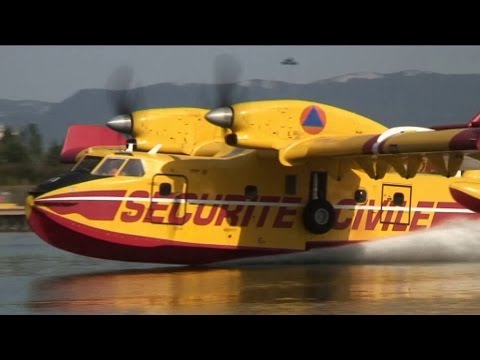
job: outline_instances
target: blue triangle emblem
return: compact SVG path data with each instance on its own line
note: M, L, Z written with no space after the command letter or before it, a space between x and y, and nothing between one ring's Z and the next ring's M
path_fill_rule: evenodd
M322 119L320 117L318 113L315 108L314 109L313 107L308 116L303 124L303 126L314 127L324 127L324 123Z

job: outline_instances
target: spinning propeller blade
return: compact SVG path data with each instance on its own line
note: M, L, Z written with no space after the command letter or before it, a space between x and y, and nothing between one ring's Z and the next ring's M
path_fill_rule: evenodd
M234 92L236 83L239 81L242 72L242 68L239 62L231 55L227 54L223 54L216 57L214 67L215 65L216 99L215 107L226 107L231 105L234 101Z
M111 103L116 116L107 122L107 126L119 132L127 134L131 134L132 128L132 122L131 113L139 108L143 93L137 88L135 95L132 91L131 87L133 79L133 68L130 66L121 66L114 71L107 81L106 88L114 91L111 94Z
M132 83L133 77L133 69L129 66L121 66L114 71L107 81L107 89L113 90L111 100L112 106L115 114L130 114L133 110L134 105L131 96L129 96L129 90Z
M239 62L231 55L227 54L223 54L216 57L214 66L215 66L216 97L215 108L206 114L205 118L211 123L217 126L227 129L232 127L233 123L233 112L230 107L234 102L234 93L235 87L239 80L242 72L242 68Z

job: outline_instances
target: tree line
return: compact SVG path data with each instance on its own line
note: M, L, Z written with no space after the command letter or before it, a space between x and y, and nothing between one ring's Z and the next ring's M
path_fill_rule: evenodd
M3 136L0 140L0 185L24 185L35 184L48 179L68 170L72 165L60 164L60 153L63 146L54 141L46 147L36 124L29 124L21 130L19 134L15 134L10 127L6 127Z

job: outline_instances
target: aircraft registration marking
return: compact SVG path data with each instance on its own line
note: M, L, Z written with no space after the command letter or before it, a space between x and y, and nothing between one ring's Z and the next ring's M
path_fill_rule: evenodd
M376 211L374 210L393 211L408 211L417 212L450 213L475 213L469 209L457 208L442 208L420 207L411 207L387 206L383 206L357 205L356 206L352 205L337 205L333 207L340 210L371 210Z
M52 210L63 214L78 213L92 220L113 220L116 216L118 207L112 209L108 215L103 211L97 211L95 206L82 207L81 203L98 202L125 202L125 209L121 210L119 220L125 223L146 222L184 225L190 222L195 225L209 225L222 226L227 221L229 225L245 227L249 226L279 228L292 228L298 220L299 210L305 206L300 197L260 196L257 201L245 200L243 195L218 194L212 199L209 194L182 193L170 198L160 197L158 192L152 197L148 191L135 191L128 196L62 196L35 200L48 206L53 205ZM429 202L419 201L415 207L401 206L391 206L388 200L381 205L376 205L374 200L370 200L368 204L355 204L352 199L344 199L334 205L336 216L333 230L357 230L380 231L408 231L431 227L449 217L468 216L477 214L452 202ZM196 209L179 208L186 204L196 205ZM63 207L59 202L69 206L71 201L80 205ZM204 206L211 206L208 210Z

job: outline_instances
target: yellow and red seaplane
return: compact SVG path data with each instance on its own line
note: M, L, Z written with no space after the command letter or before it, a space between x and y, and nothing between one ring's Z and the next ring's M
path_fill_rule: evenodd
M271 100L231 104L210 110L199 108L163 108L134 111L114 117L106 125L76 125L69 128L60 159L75 164L70 172L39 185L27 197L27 217L32 230L48 243L61 249L85 256L124 261L181 264L203 264L247 257L307 251L312 248L356 244L429 228L453 218L479 218L480 207L480 115L467 124L434 128L410 127L388 128L361 115L326 104L299 100Z

